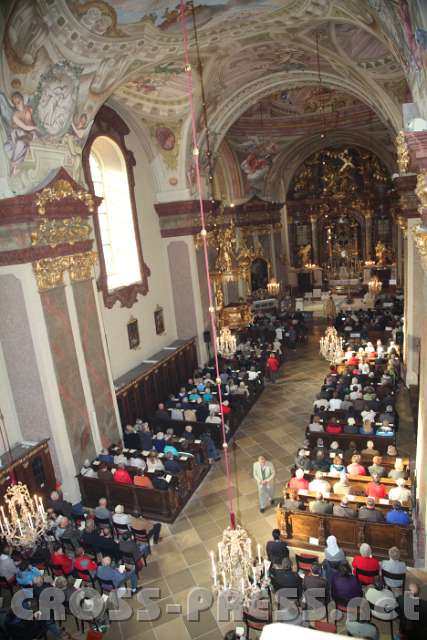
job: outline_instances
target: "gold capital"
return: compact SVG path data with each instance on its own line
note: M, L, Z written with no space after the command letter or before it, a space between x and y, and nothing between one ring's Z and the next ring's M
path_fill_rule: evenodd
M427 228L420 225L418 225L412 229L413 232L415 244L420 255L421 262L424 270L427 271Z
M97 251L88 251L88 252L71 255L70 260L69 272L71 281L76 282L86 280L92 277L92 269L97 259Z
M408 168L409 166L410 158L408 146L406 142L404 131L400 131L396 138L397 162L400 175L407 173Z
M423 216L423 211L427 206L427 169L422 169L417 177L417 184L415 192L421 204L418 208L418 212Z
M63 276L69 265L69 256L61 256L54 258L49 258L41 259L33 263L33 270L35 274L39 291L43 291L63 285Z

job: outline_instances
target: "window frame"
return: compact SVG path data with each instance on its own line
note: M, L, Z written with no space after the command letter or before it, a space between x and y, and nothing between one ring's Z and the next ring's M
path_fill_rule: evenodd
M134 169L136 163L133 152L126 147L125 136L130 133L130 129L120 116L112 109L104 105L100 109L95 118L82 153L83 170L88 187L91 193L95 194L90 168L90 155L93 143L99 137L107 137L117 144L123 156L127 174L130 200L136 245L141 276L141 281L111 290L108 289L108 279L97 208L93 216L95 234L99 258L100 273L97 283L98 288L102 293L105 307L112 308L118 300L122 307L130 308L137 302L138 294L147 295L149 290L148 283L148 278L151 274L149 268L144 261L142 251L136 204Z

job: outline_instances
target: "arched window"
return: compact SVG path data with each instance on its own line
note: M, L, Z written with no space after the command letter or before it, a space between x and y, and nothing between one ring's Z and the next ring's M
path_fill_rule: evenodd
M133 155L124 145L124 137L129 131L128 127L113 110L103 107L96 117L83 153L83 161L88 183L92 191L102 199L98 207L98 213L94 220L100 260L100 270L99 287L103 292L104 302L107 307L112 307L118 299L123 306L131 307L136 300L138 293L147 294L149 268L143 263L135 203L133 169L135 162Z

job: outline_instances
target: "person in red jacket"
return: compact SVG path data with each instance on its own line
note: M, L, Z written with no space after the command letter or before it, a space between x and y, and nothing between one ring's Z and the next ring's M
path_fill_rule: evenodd
M368 483L366 487L365 492L366 496L375 498L376 499L381 499L385 498L387 494L384 485L380 481L380 475L372 475L372 482Z
M346 365L358 365L359 360L356 355L354 351L352 355L348 360L347 359Z
M291 478L289 482L289 489L298 490L302 489L304 490L308 490L309 482L304 476L304 471L301 469L297 469L294 477Z
M63 571L66 576L70 575L73 571L73 559L66 555L60 543L55 543L53 552L50 557L50 563L54 568L56 567L62 571L58 571L58 576Z
M277 358L274 353L271 353L266 362L267 373L271 382L274 383L277 377L277 373L279 368L279 362Z
M132 478L129 473L126 469L124 464L119 464L118 467L115 472L113 477L115 482L122 484L133 484Z
M225 416L230 414L231 412L232 411L230 405L229 407L229 402L228 400L224 400L221 406L223 415Z
M88 582L90 578L85 574L80 571L88 571L95 574L97 568L97 564L92 558L85 554L85 552L83 548L80 547L76 549L76 556L74 562L74 566L77 571L78 577L82 579L83 581Z
M370 546L363 542L360 547L360 555L355 556L352 563L354 574L357 575L359 582L363 585L366 584L372 584L379 573L380 569L380 565L378 560L372 556L372 551ZM372 572L377 575L368 576L360 575L356 574L356 569Z

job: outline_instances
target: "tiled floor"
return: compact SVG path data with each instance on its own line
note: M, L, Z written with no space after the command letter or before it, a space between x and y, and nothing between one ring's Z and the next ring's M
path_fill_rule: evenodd
M139 574L144 587L159 587L161 614L154 622L140 622L134 614L127 622L115 622L105 638L119 640L220 640L232 624L218 624L215 617L215 607L201 614L198 622L188 621L187 597L195 586L211 588L209 551L216 548L223 529L229 523L227 507L227 484L223 462L213 468L175 523L162 528L162 542L154 548L147 567ZM323 328L319 326L315 328L307 346L287 356L280 378L275 385L268 385L260 399L243 422L230 449L233 484L234 504L238 522L245 527L254 541L263 544L268 540L275 525L275 508L270 508L263 514L259 513L256 488L252 476L252 463L261 453L274 462L277 473L276 495L280 496L282 483L287 480L296 449L302 442L313 399L325 374L328 365L318 356L318 341ZM401 434L399 443L404 454L413 454L412 426L409 405L406 395L402 393L398 403L401 416ZM167 613L167 607L174 604L182 605L184 614ZM134 609L143 608L134 597L131 603ZM382 637L388 637L388 627L384 626Z

